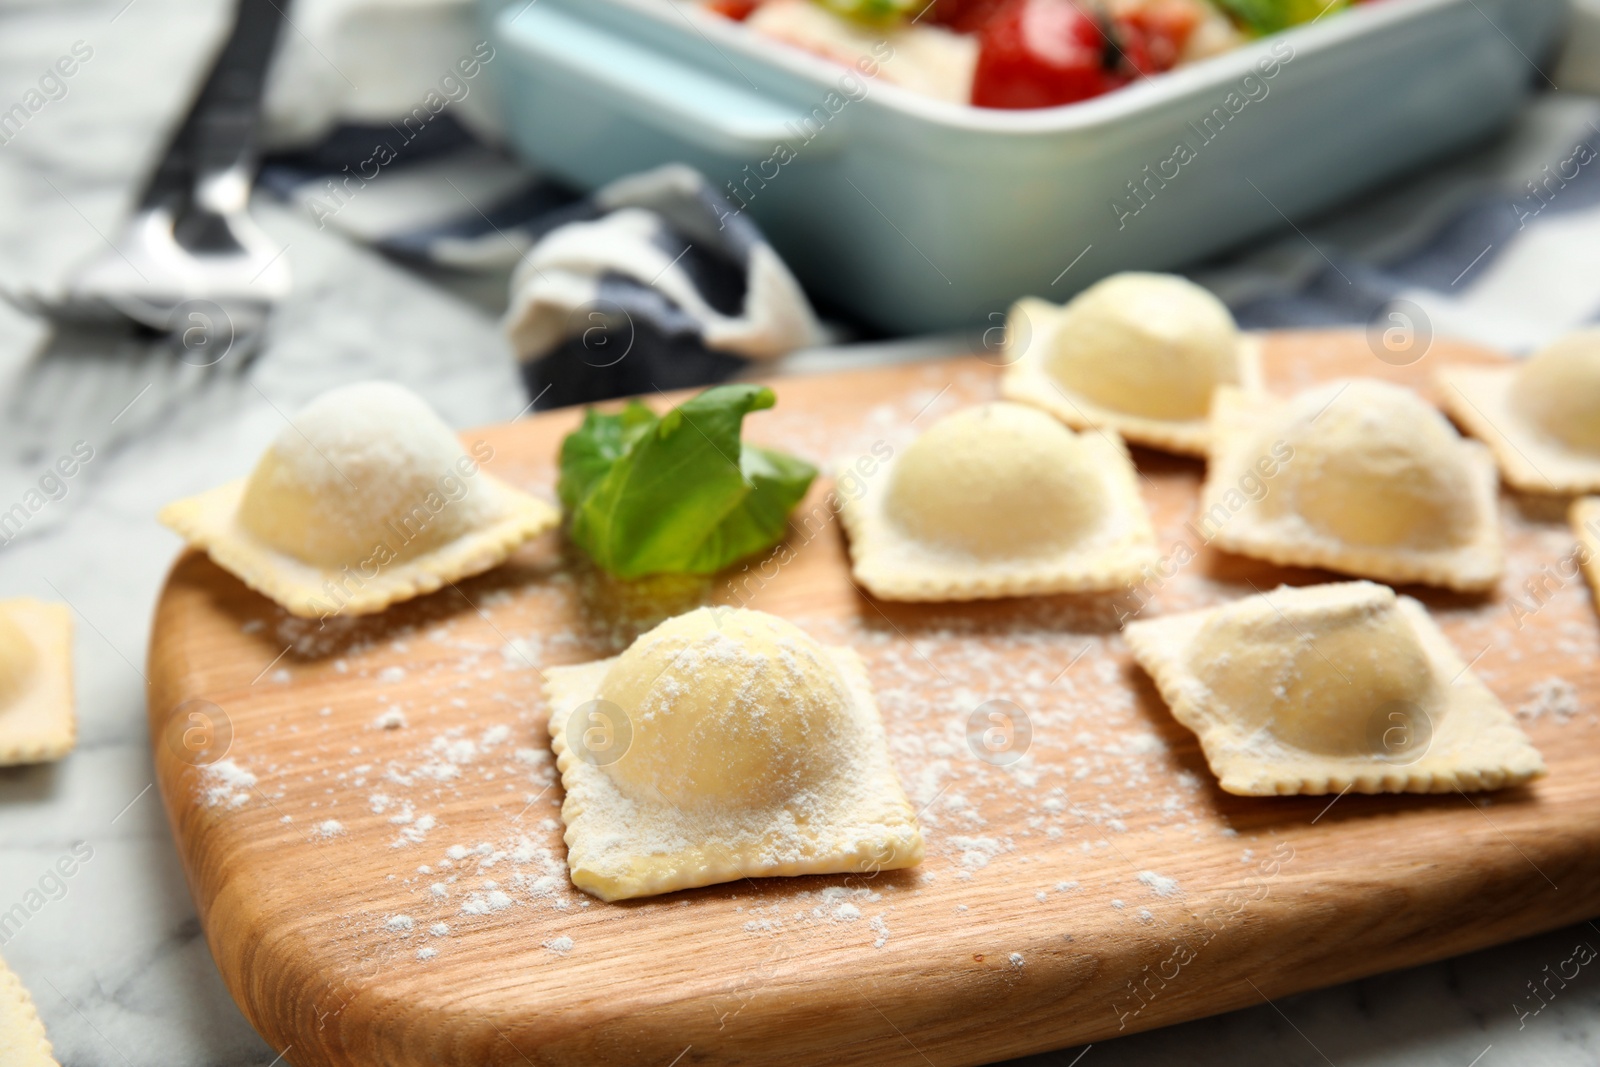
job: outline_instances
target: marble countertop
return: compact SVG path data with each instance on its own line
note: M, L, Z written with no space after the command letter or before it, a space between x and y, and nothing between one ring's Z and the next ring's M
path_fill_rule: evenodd
M245 1022L218 978L199 926L155 791L145 728L143 667L151 608L179 541L152 520L160 504L238 475L283 423L280 415L334 384L374 375L399 380L426 396L456 426L511 418L523 407L522 392L493 314L267 202L257 216L290 260L298 284L259 355L202 369L177 362L160 347L53 339L37 324L0 307L0 509L18 499L57 456L86 441L95 457L0 553L0 595L67 601L76 612L76 679L81 737L77 751L58 765L0 771L0 914L40 887L46 902L0 939L0 952L31 988L63 1064L138 1067L266 1067L280 1058ZM23 0L0 12L0 110L22 96L49 64L81 40L94 50L67 86L0 149L0 284L53 278L112 232L221 28L222 6L210 0ZM1584 924L1495 949L1159 1031L1018 1061L1042 1065L1293 1064L1565 1067L1600 1059L1600 980L1588 968L1534 1015L1527 985L1572 956L1577 943L1600 946L1600 925ZM74 852L82 861L69 880L48 876L56 860Z

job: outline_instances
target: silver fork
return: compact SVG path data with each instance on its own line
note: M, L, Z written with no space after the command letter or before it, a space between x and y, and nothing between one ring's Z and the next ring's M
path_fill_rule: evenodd
M189 330L204 330L200 344L210 345L218 330L226 329L230 346L236 337L257 336L272 307L288 295L291 283L288 265L248 214L257 128L267 66L284 15L274 0L238 0L234 27L194 103L139 198L138 206L111 247L72 269L57 291L2 290L0 296L21 310L67 328L138 325L154 331L187 337Z

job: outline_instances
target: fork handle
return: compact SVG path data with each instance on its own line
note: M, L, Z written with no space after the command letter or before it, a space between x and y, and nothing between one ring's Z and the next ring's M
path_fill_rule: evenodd
M141 209L169 205L177 214L186 209L201 181L237 167L247 168L252 163L267 69L281 24L287 17L279 5L290 0L238 0L233 30L212 67L185 120L175 133L140 199Z

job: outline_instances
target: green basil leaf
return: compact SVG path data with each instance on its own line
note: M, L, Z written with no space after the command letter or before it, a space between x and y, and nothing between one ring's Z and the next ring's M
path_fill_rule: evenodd
M741 455L742 471L753 489L707 537L695 559L685 569L691 573L712 573L734 561L765 550L780 541L786 533L789 515L804 497L817 472L814 466L796 457L746 444Z
M626 451L629 444L658 420L653 412L638 400L631 400L618 414L604 414L592 408L587 410L582 425L564 439L560 452L558 494L564 507L571 512Z
M603 569L624 579L663 573L711 573L777 543L786 531L788 514L804 495L817 473L813 466L792 456L741 444L740 435L744 415L773 406L776 398L768 387L741 384L711 388L658 419L637 402L615 417L589 412L582 426L562 443L560 496L571 514L570 536Z

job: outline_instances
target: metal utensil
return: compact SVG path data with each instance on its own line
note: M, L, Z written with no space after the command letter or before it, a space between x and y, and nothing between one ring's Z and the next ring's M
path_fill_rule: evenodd
M182 125L178 128L139 199L137 207L113 246L72 270L58 292L0 291L0 295L19 309L65 327L125 325L129 322L167 334L203 328L208 339L223 326L233 336L258 333L272 307L291 289L288 265L248 214L258 122L267 66L284 15L275 0L239 0L233 30Z

